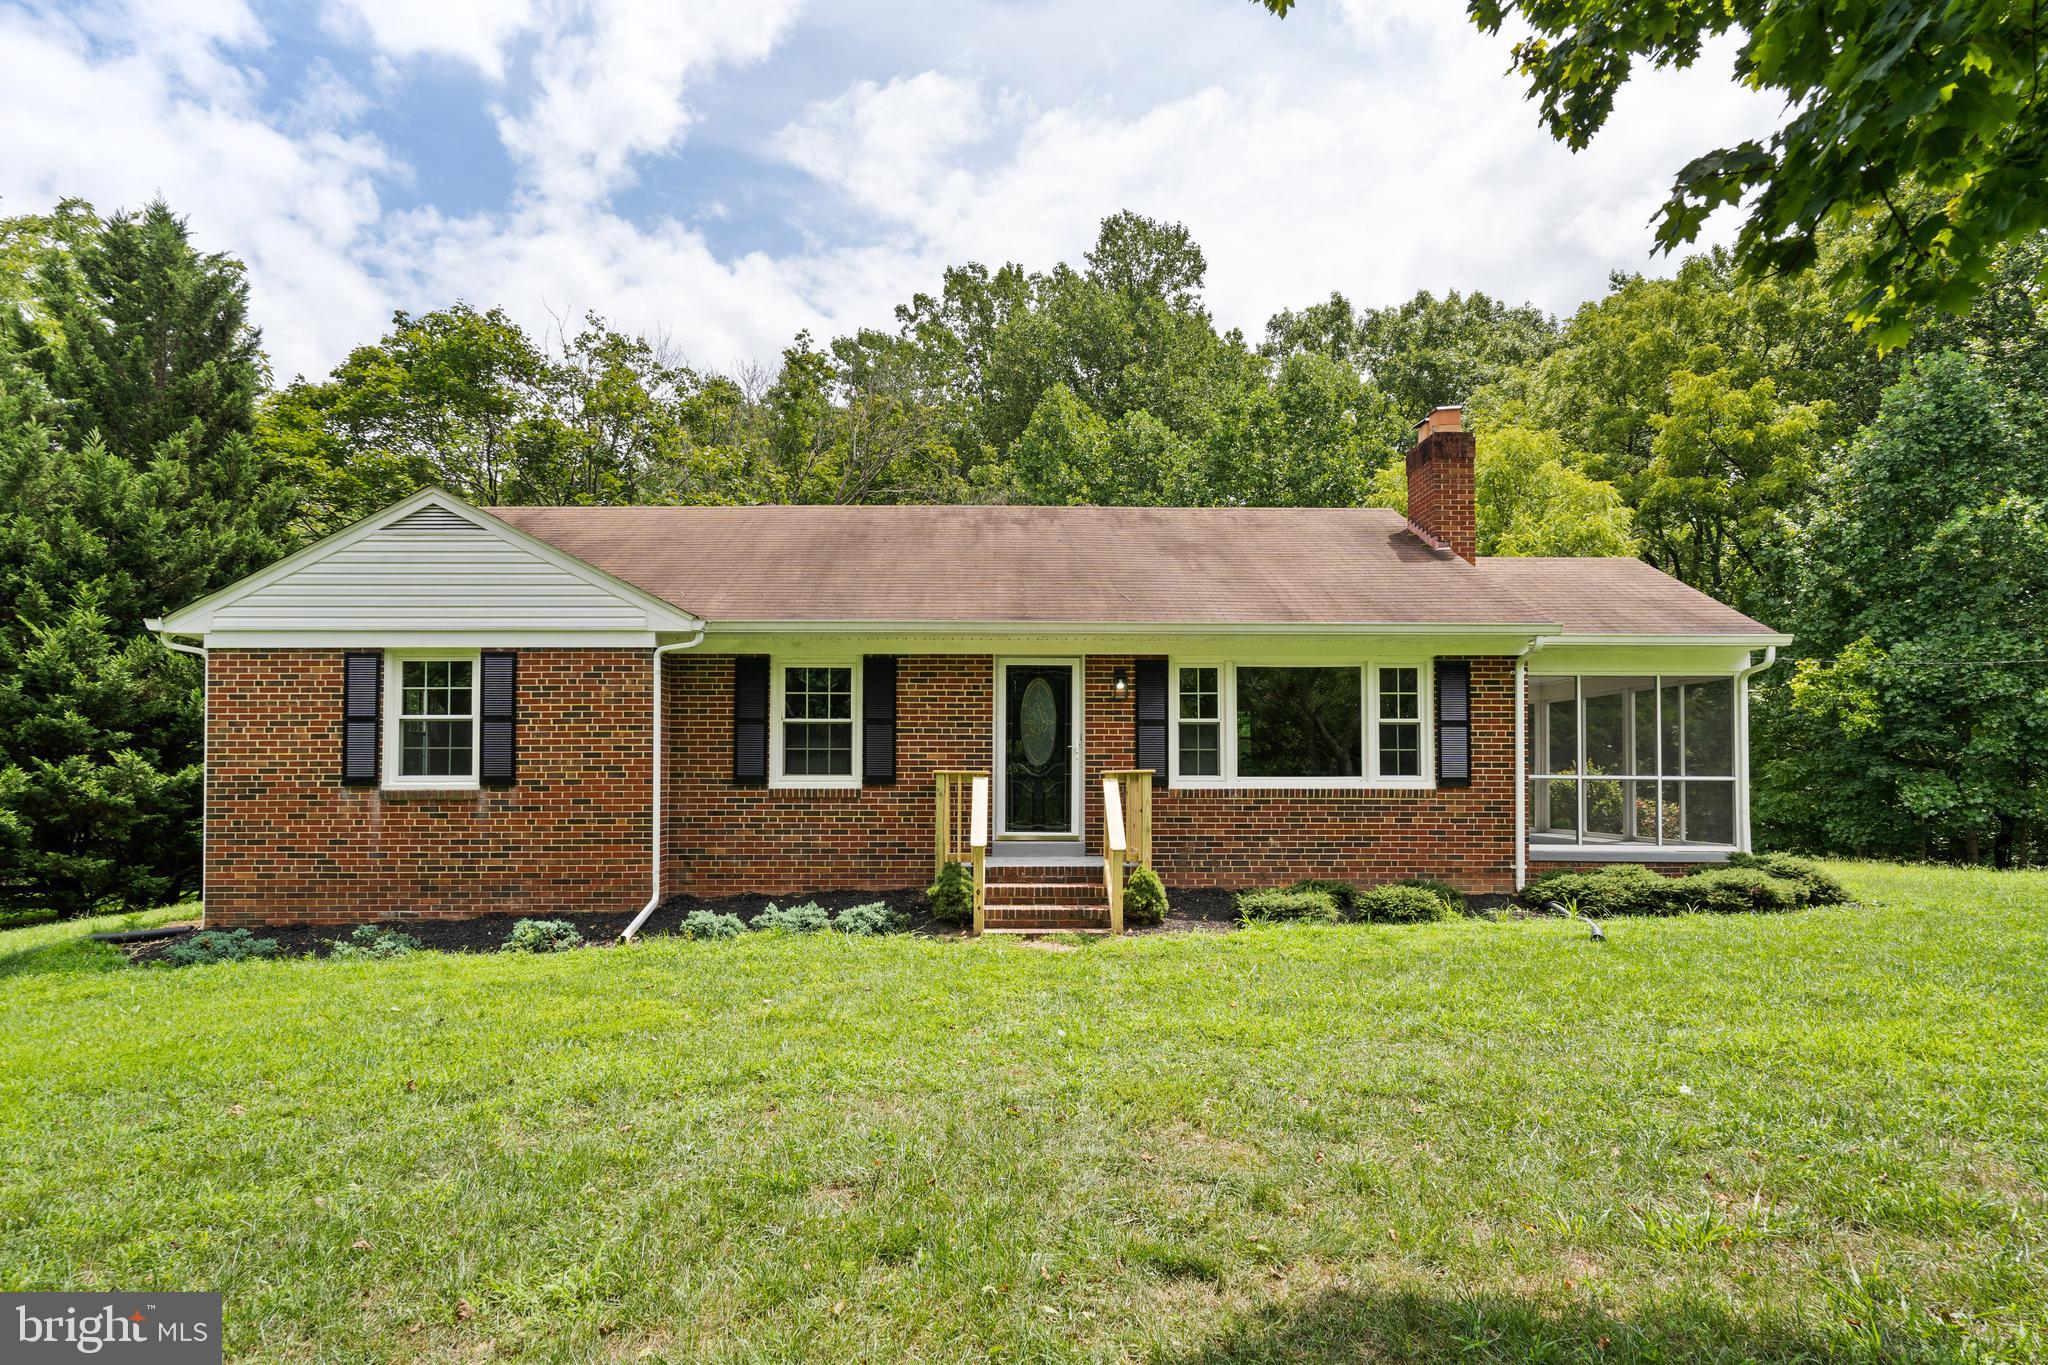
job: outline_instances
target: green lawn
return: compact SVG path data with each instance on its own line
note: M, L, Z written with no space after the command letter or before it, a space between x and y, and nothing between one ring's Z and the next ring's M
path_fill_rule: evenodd
M226 1294L229 1355L248 1358L1441 1360L2023 1360L2048 1354L2048 876L1841 865L1864 904L1777 917L1610 922L1604 945L1561 921L1139 938L1056 952L1012 942L753 938L526 958L423 955L392 963L261 963L170 971L125 970L47 926L0 935L0 1288L215 1288Z

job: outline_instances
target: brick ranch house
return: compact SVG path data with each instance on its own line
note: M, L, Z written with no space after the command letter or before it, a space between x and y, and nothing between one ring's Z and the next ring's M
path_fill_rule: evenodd
M988 928L1108 921L1128 864L1149 862L1170 887L1248 887L1317 874L1375 884L1420 874L1478 893L1506 893L1543 866L1631 860L1669 869L1748 846L1746 681L1789 639L1633 559L1477 558L1473 442L1454 407L1431 414L1409 456L1409 517L1376 509L845 506L477 508L427 490L152 625L169 646L204 653L206 682L205 915L210 926L649 908L668 896L922 887L948 858L979 868Z

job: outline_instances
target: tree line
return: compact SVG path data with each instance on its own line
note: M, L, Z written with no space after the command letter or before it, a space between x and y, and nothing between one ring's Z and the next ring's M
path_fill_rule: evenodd
M1217 326L1204 303L1207 261L1186 229L1130 213L1112 215L1078 265L960 264L880 325L821 342L799 334L771 367L705 370L664 341L587 317L534 334L491 306L403 313L323 377L274 382L248 314L243 266L198 248L168 205L107 217L72 201L0 223L0 685L0 901L67 912L173 898L197 885L201 710L197 662L159 649L141 623L432 482L480 504L825 502L1401 506L1413 421L1433 406L1462 401L1477 432L1480 551L1505 555L1634 554L1800 639L1790 658L1758 682L1753 800L1759 841L1812 850L2018 862L2033 860L2043 796L2033 761L2048 714L2048 461L2042 422L2048 375L2041 238L2003 247L1967 313L1923 316L1908 343L1880 355L1852 325L1838 270L1753 279L1716 251L1687 258L1669 279L1624 273L1569 317L1467 291L1363 308L1342 294L1274 314L1257 340ZM1847 231L1824 240L1824 254L1864 249Z

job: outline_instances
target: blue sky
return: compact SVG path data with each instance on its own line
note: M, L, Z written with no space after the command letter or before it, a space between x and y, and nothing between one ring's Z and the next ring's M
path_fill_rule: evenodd
M1207 300L1220 323L1258 334L1269 314L1342 290L1363 304L1393 303L1420 289L1478 288L1564 312L1600 292L1611 269L1669 269L1650 253L1649 219L1677 167L1698 152L1770 130L1779 112L1733 83L1725 50L1692 71L1639 77L1596 146L1576 157L1548 140L1507 68L1508 40L1474 33L1459 2L1305 0L1284 23L1242 0L1017 0L1013 3L618 0L587 6L535 0L304 0L261 6L226 0L30 5L0 0L0 213L31 211L73 194L108 212L162 195L189 218L201 244L249 262L255 311L279 375L320 374L402 308L497 304L544 332L587 311L655 334L700 366L770 365L799 327L824 336L872 324L954 262L1078 260L1102 216L1126 208L1187 223L1211 260Z

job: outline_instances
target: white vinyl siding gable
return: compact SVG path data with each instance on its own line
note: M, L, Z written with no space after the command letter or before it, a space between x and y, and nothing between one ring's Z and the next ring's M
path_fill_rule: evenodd
M548 621L582 629L635 631L649 628L646 610L481 526L427 508L221 606L213 615L212 631L520 629Z

